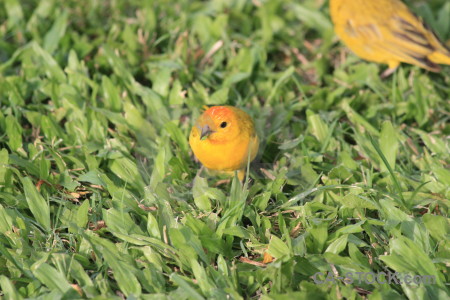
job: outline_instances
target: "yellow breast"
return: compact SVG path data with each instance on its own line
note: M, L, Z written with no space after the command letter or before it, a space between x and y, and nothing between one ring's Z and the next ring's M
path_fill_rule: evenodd
M243 111L234 107L226 106L216 106L210 108L197 120L190 133L189 139L189 143L194 154L201 163L208 169L225 172L244 170L249 162L253 160L257 154L259 146L259 140L254 128L253 121L249 115Z
M259 145L259 140L256 135L251 136L244 135L234 140L223 143L207 139L201 140L199 136L198 128L194 127L191 132L189 141L192 149L195 155L202 164L208 169L222 171L230 171L239 170L245 168L248 162L253 160L257 153Z

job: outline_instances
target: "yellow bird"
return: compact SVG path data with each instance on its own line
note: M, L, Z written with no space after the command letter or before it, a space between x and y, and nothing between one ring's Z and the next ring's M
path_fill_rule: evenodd
M399 0L330 0L330 12L336 34L354 53L365 60L387 64L389 68L383 73L383 77L388 76L394 72L401 62L412 64L434 72L439 72L441 67L437 64L450 64L450 51L438 39L435 34L424 25L421 20L410 11L406 5Z
M190 132L189 143L196 157L207 169L233 175L234 171L238 171L238 178L243 181L247 164L253 160L258 152L259 144L259 140L254 127L254 123L252 119L247 113L240 109L229 106L214 106L207 109L198 119Z

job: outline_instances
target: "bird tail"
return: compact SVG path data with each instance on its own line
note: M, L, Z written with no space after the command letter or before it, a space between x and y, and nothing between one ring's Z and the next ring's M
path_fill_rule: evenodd
M435 51L428 56L428 59L437 64L445 64L450 65L450 51Z

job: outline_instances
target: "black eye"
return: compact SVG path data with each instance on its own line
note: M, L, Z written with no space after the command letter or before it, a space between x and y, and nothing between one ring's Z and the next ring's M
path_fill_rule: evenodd
M221 128L225 128L227 126L227 122L222 122L220 125Z

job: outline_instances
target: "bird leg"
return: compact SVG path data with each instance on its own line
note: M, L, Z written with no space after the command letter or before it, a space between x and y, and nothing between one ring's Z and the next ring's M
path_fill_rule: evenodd
M221 179L223 180L219 180L214 184L214 188L215 187L225 184L229 184L231 180L232 179Z
M388 77L393 74L396 70L396 68L394 69L389 68L387 69L383 72L382 73L380 76L383 80L384 79Z
M381 78L384 79L388 77L395 72L398 67L401 64L397 61L389 61L388 64L388 69L387 69L381 74Z

